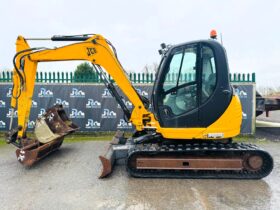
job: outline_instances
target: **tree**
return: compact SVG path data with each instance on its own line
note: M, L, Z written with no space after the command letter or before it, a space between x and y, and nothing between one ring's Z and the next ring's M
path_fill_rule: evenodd
M152 73L156 73L158 68L158 65L155 61L154 63L150 65L146 64L143 69L142 72L146 73L144 74Z
M96 71L93 68L88 62L86 62L79 64L76 68L74 74L75 82L83 82L90 79L90 80L98 78L97 75Z

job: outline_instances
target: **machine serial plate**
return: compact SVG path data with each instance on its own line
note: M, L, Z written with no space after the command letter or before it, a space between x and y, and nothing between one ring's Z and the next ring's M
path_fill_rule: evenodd
M223 138L224 137L224 133L208 133L207 136L209 138Z

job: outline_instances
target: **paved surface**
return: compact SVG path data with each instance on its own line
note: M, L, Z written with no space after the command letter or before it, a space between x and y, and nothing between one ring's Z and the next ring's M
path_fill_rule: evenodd
M266 117L264 112L262 115L261 115L257 117L257 120L256 127L257 125L256 134L259 138L271 139L275 141L280 141L280 111L272 111L269 113L269 117Z
M9 145L0 148L0 209L68 209L162 209L280 209L280 143L269 142L260 144L274 156L275 163L275 167L271 175L262 180L252 180L248 181L240 180L187 180L165 179L136 179L128 176L123 166L118 166L110 178L101 180L97 179L99 172L99 167L98 154L102 153L108 142L86 142L82 143L73 143L63 144L61 149L31 168L25 168L16 161L13 147Z
M261 115L257 117L257 120L267 121L272 122L276 122L280 123L280 110L278 111L270 111L269 113L269 117L266 117L265 111L262 115Z

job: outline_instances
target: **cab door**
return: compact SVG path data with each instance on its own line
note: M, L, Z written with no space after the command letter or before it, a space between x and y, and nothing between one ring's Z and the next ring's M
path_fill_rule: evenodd
M160 123L162 127L195 127L199 126L198 112L200 83L199 80L200 74L199 50L199 46L195 44L174 48L169 56L163 64L164 65L162 72L159 76L158 87L154 96L154 104L156 103Z

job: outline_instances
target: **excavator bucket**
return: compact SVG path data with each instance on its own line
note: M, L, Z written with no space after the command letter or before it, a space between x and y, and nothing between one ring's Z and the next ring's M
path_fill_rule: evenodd
M16 150L16 155L19 162L26 166L30 166L59 148L62 144L65 136L77 130L78 128L67 116L64 109L63 109L62 105L56 105L48 109L44 115L40 117L36 120L35 131L34 129L35 139L25 138L21 140L21 145L22 147Z
M38 161L52 152L56 150L60 147L63 142L63 137L60 138L55 140L49 143L44 144L40 144L40 142L35 140L33 143L29 144L26 146L20 149L18 149L16 150L16 154L18 161L22 164L26 166L31 166L36 162Z

